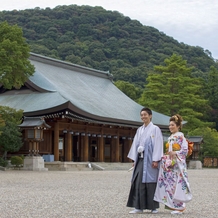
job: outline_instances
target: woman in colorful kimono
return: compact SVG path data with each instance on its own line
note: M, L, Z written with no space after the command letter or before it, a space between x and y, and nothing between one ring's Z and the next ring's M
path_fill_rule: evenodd
M168 139L168 143L166 145L166 152L163 157L161 161L161 165L159 173L157 185L155 193L154 200L164 204L166 209L170 209L172 214L182 214L185 209L185 203L190 201L192 198L192 196L188 180L187 168L186 163L186 158L188 151L188 144L185 138L183 133L179 131L182 126L182 117L178 114L171 117L170 120L169 129L172 134Z

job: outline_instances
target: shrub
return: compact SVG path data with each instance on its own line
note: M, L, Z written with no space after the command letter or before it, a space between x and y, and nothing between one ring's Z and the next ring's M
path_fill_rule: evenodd
M11 165L15 166L16 167L20 167L23 163L23 159L21 157L17 156L12 156L11 159Z
M0 158L0 166L5 167L7 167L8 163L9 162L1 157Z
M25 156L22 154L20 157L24 160Z

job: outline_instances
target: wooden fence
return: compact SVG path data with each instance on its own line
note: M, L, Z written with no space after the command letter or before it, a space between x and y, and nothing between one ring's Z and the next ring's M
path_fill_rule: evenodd
M204 159L203 166L206 167L218 167L218 157L205 157Z

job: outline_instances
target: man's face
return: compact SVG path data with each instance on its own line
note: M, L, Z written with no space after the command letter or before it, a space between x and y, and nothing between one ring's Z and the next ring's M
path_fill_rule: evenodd
M141 115L141 120L145 123L143 124L147 124L150 123L152 115L149 115L146 111L142 111L140 115Z

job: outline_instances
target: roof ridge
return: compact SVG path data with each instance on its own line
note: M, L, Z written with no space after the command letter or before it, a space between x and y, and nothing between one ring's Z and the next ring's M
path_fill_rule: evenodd
M56 59L38 54L30 52L30 56L29 59L31 60L40 62L50 64L52 63L52 65L63 68L71 70L76 70L82 73L90 74L101 77L107 78L111 80L113 79L113 75L108 71L104 71L98 70L91 68L75 64L61 60Z

